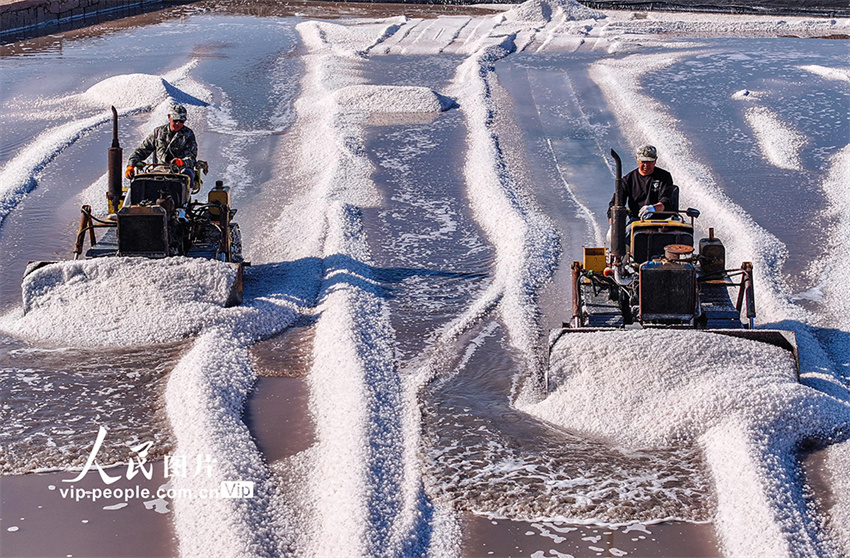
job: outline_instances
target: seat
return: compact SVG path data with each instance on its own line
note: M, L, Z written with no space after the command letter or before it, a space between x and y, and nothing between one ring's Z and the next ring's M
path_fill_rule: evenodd
M678 185L673 185L671 195L671 199L672 207L668 208L665 207L665 211L675 212L679 211L679 195L680 191Z

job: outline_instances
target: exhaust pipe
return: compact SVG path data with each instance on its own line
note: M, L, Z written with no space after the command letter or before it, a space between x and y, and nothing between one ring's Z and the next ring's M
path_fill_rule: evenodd
M628 210L625 206L625 195L622 183L622 163L618 154L612 148L611 155L615 159L616 167L616 175L614 204L611 209L611 226L612 230L611 243L611 253L616 264L624 262L626 251L626 227L628 216Z
M112 145L108 151L108 188L107 192L108 208L110 214L117 214L123 196L122 187L122 170L123 152L120 146L118 138L118 116L116 108L112 105L111 109L113 114L113 136Z

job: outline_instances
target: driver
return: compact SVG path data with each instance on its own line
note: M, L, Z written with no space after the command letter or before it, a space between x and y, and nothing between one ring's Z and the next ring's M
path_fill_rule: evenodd
M657 153L656 148L651 145L646 145L639 148L636 153L638 168L624 176L622 180L626 202L629 212L630 220L644 219L656 212L664 212L665 208L674 209L672 200L673 192L673 179L669 172L660 168L656 167ZM609 222L611 217L610 208L615 203L612 197L608 210Z
M143 166L146 159L153 153L153 164L172 164L180 168L179 172L188 175L194 182L195 174L194 168L197 157L198 148L194 132L184 124L188 116L185 107L179 104L175 104L171 108L168 116L169 122L155 129L130 156L126 170L125 175L129 180L134 176L137 167Z

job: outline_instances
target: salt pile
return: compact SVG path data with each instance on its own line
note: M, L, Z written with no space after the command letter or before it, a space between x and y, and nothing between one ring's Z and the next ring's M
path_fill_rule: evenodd
M574 0L530 0L514 7L504 14L508 21L532 22L549 21L559 18L569 21L596 20L605 19L605 13L587 7Z
M718 492L717 526L725 552L730 556L829 554L831 542L823 540L807 507L802 490L791 478L800 444L812 440L826 440L837 431L850 427L850 406L797 382L795 366L791 354L771 345L704 332L686 331L642 330L568 334L555 346L550 363L551 392L542 401L517 404L523 410L566 429L609 440L612 444L638 449L697 443L702 449Z
M551 394L544 400L524 409L562 427L609 439L616 444L638 448L666 446L694 441L707 430L731 414L740 415L755 426L768 428L777 415L788 411L784 403L799 403L812 391L796 383L795 365L790 353L774 346L721 335L686 331L641 330L572 334L561 338L550 359Z
M59 262L40 268L26 276L22 284L24 317L13 313L0 320L0 328L29 338L94 346L163 342L181 338L201 329L222 312L222 308L228 300L237 274L236 265L208 260L175 257L158 260L139 258L108 258Z
M94 104L105 106L128 107L151 106L156 104L169 95L169 88L173 90L173 86L160 76L147 74L121 74L106 79L94 85L80 95L81 99Z
M402 86L352 85L338 90L332 95L340 106L372 112L412 112L417 113L440 112L447 110L455 105L454 101L426 87Z

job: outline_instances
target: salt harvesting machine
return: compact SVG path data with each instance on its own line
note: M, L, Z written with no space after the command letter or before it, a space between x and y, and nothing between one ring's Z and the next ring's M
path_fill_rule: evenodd
M201 187L201 173L208 173L208 164L202 160L196 163L194 180L188 175L179 173L179 168L171 164L148 165L135 174L126 189L122 186L123 152L118 139L118 114L113 106L113 140L108 152L108 183L107 196L109 216L95 217L89 205L82 205L80 222L74 246L74 259L80 259L87 235L91 245L85 253L85 258L125 257L163 258L177 256L215 260L236 267L235 278L227 293L225 307L241 304L243 299L242 278L243 267L250 264L243 262L240 230L233 218L236 212L231 206L230 189L219 180L209 192L206 201L199 201L190 197L199 192ZM37 270L55 262L31 262L24 273L24 277ZM103 229L104 233L98 240L96 229Z
M616 178L614 204L611 210L611 248L598 247L584 248L583 261L572 263L572 313L570 321L551 331L549 337L549 355L566 334L633 328L684 328L743 338L778 346L792 353L799 369L796 339L793 331L754 329L755 307L752 263L744 262L738 269L727 269L725 247L710 228L708 238L700 238L695 252L694 221L701 213L693 207L681 212L678 207L678 187L674 187L673 207L627 224L629 213L622 184L622 162L613 149L611 154L616 164Z

